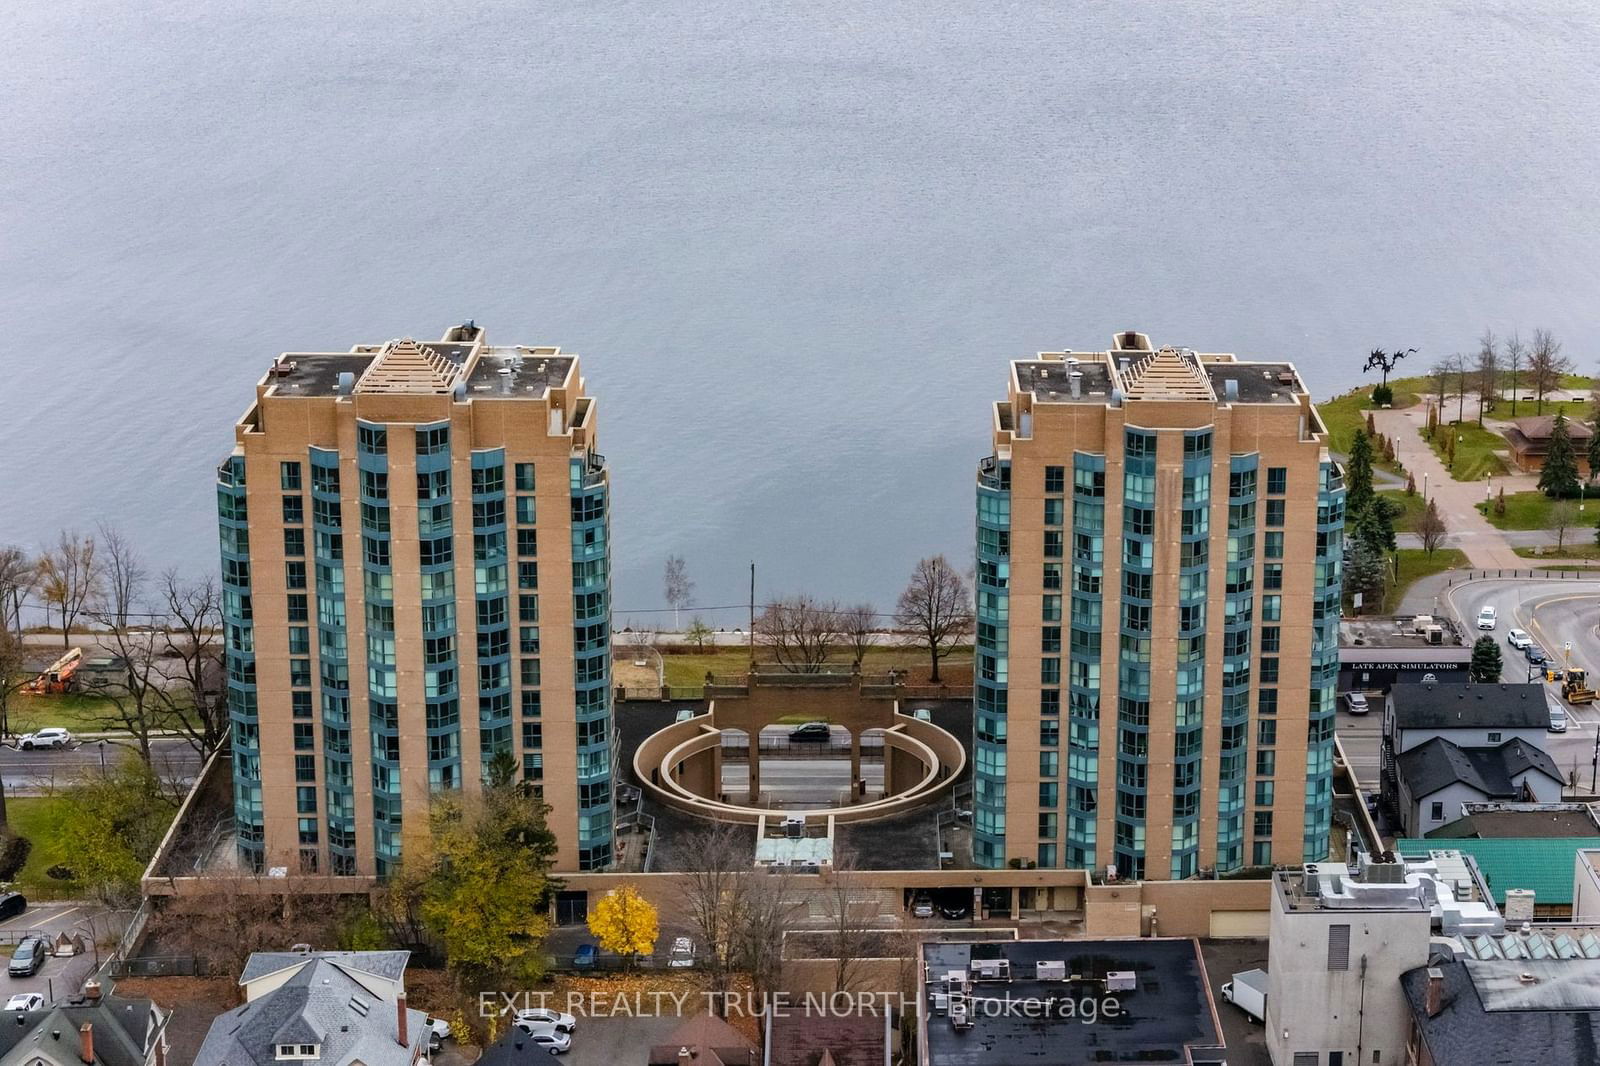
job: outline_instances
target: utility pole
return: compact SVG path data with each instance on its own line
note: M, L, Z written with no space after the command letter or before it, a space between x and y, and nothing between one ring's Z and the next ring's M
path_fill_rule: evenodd
M755 598L755 565L753 560L750 564L749 602L749 621L747 637L750 669L753 674L755 668L754 647L754 620Z

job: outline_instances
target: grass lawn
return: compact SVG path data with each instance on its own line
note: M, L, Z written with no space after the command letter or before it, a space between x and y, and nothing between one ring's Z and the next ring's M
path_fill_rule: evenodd
M62 726L76 733L120 730L124 729L113 703L102 697L78 693L58 695L29 695L19 692L10 699L9 730L17 735L48 726Z
M1398 551L1398 578L1391 585L1384 597L1383 614L1393 614L1408 587L1421 578L1452 569L1463 568L1467 565L1467 557L1460 549L1444 548L1437 549L1430 558L1423 549L1402 549Z
M670 687L691 687L703 685L707 671L719 675L742 674L749 668L748 650L743 647L708 647L704 651L663 649L666 684ZM917 648L875 647L868 650L863 667L865 674L884 673L891 669L909 671L908 684L929 684L930 665L927 654ZM941 681L952 686L969 685L972 680L972 649L962 645L940 661ZM848 654L841 649L833 655L832 665L846 668L851 660ZM765 649L758 646L755 651L759 662L770 659Z
M59 797L8 797L6 804L8 818L12 831L32 841L32 849L14 884L29 898L56 898L72 895L76 888L75 884L47 878L45 871L50 864L46 854L46 843L60 835L66 802Z
M1551 528L1552 509L1559 501L1548 497L1538 490L1505 495L1505 514L1497 514L1492 503L1479 503L1475 506L1496 528L1516 530L1547 530ZM1600 518L1600 500L1592 507L1585 505L1584 513L1574 516L1574 524L1567 530L1567 543L1581 545L1592 543L1594 525ZM1566 500L1576 508L1580 501Z
M1580 529L1575 536L1572 531L1568 532L1565 545L1559 549L1553 544L1540 547L1519 547L1514 549L1518 556L1531 559L1547 558L1600 560L1600 546L1596 545L1592 532L1586 533ZM1558 567L1554 569L1575 569L1572 567Z
M1403 510L1396 516L1394 529L1398 532L1411 532L1415 530L1416 523L1424 511L1426 506L1420 493L1408 495L1404 490L1381 490L1378 495Z
M1367 412L1374 409L1370 401L1373 385L1368 385L1315 405L1329 433L1329 447L1340 454L1347 454L1358 429L1365 429ZM1421 379L1391 379L1390 385L1395 395L1392 407L1396 409L1411 407L1420 401L1416 390L1422 385ZM1390 464L1379 463L1385 469L1394 469Z
M1458 437L1455 461L1450 471L1453 479L1459 481L1477 481L1488 475L1506 474L1506 463L1494 452L1508 449L1509 445L1501 435L1471 423L1463 423L1444 427L1428 443L1440 460L1448 465L1444 442L1448 440L1447 432Z

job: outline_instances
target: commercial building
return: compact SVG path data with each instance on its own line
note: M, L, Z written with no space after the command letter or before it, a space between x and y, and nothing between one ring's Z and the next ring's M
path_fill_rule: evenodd
M1054 352L1011 362L1007 398L993 406L993 453L980 463L977 482L977 675L975 681L974 861L978 866L1114 867L1121 877L1160 879L1323 858L1329 847L1344 488L1321 422L1293 365L1151 346L1145 335L1128 332L1103 353Z
M1514 462L1519 469L1526 472L1540 472L1548 456L1554 432L1555 415L1516 418L1504 432ZM1575 462L1581 475L1588 476L1587 454L1589 442L1593 435L1592 429L1581 420L1568 418L1564 423L1567 434L1572 444Z
M549 347L489 347L481 328L467 323L432 343L400 340L337 352L284 354L269 368L236 429L236 447L217 471L237 833L242 858L254 869L369 875L393 870L410 840L425 832L430 795L443 790L473 790L494 771L542 786L562 870L602 869L612 861L615 746L610 687L608 472L595 447L596 401L586 395L577 357Z
M1273 875L1265 1031L1273 1063L1314 1066L1337 1063L1402 1064L1409 1017L1397 984L1402 974L1429 961L1431 904L1439 894L1454 896L1453 891L1398 864L1373 864L1354 870L1342 864L1321 863ZM1492 910L1478 905L1479 914Z
M919 977L919 1063L923 1066L1084 1066L1113 1062L1225 1064L1226 1051L1198 942L1189 938L1126 940L1040 940L922 943Z

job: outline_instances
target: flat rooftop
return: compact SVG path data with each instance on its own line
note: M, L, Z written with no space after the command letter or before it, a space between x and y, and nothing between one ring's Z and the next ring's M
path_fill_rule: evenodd
M378 344L359 344L344 352L286 352L273 363L267 374L268 394L281 397L323 397L340 395L341 377L346 374L359 392L445 393L464 385L467 398L507 395L538 398L564 383L576 357L562 355L557 347L490 347L482 343L481 330L474 339L456 339L467 327L451 330L442 341L418 341L407 338Z
M1236 402L1254 404L1293 404L1298 402L1297 397L1308 393L1293 366L1282 362L1255 363L1223 362L1203 362L1202 367L1209 378L1219 402ZM1227 397L1227 381L1237 381L1238 401L1229 401Z
M1081 357L1068 355L1061 359L1043 359L1014 362L1019 390L1032 393L1037 402L1103 404L1109 403L1113 384L1111 374L1103 353L1090 353ZM1072 373L1079 373L1079 393L1075 396L1071 389ZM1075 365L1064 360L1078 360Z
M1102 1066L1107 1063L1220 1063L1224 1060L1222 1040L1198 941L1187 939L1132 939L1128 940L1030 940L991 942L923 943L922 958L930 988L951 971L969 972L973 960L1005 959L1010 965L1011 980L971 983L973 1028L956 1031L947 1016L928 1011L924 1060L929 1066ZM1117 1014L1107 1011L1087 1025L1083 1015L1062 1017L1064 1002L1104 1001L1114 997ZM1042 962L1062 962L1067 980L1036 980L1037 965ZM1108 992L1103 983L1109 973L1132 974L1132 990ZM1035 1006L1051 1005L1057 1016L1041 1017Z
M1339 642L1342 659L1348 651L1358 655L1365 649L1375 653L1389 650L1436 651L1443 647L1462 647L1463 642L1454 624L1442 617L1431 621L1432 616L1420 616L1424 620L1419 623L1418 616L1397 616L1393 617L1362 617L1340 621ZM1441 632L1442 645L1431 643L1426 630L1437 624Z
M1013 361L1018 391L1029 393L1040 403L1109 404L1115 390L1119 390L1125 401L1154 400L1198 401L1219 404L1297 404L1307 392L1293 365L1285 362L1242 362L1227 354L1196 353L1186 349L1165 348L1158 350L1121 350L1109 352L1042 352L1036 359Z

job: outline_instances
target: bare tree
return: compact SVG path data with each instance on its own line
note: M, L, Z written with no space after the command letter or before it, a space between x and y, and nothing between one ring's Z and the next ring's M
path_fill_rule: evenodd
M786 934L796 927L806 906L805 899L790 868L774 866L747 874L746 904L743 921L737 935L738 949L736 956L738 963L751 977L755 1002L759 1009L782 984L783 954Z
M1429 499L1423 512L1416 521L1415 530L1422 542L1422 547L1430 558L1443 543L1447 532L1447 527L1437 507L1437 499Z
M1559 387L1561 376L1571 370L1571 360L1561 354L1562 346L1548 329L1535 329L1529 356L1529 375L1536 390L1537 412L1541 414L1546 393Z
M1449 380L1453 372L1452 360L1447 357L1436 361L1429 370L1429 376L1434 386L1437 399L1436 405L1440 422L1444 420L1443 406L1446 400Z
M38 564L20 547L6 546L0 548L0 627L20 634L22 629L21 612L23 604L35 588L38 574Z
M203 759L223 745L230 727L224 692L221 598L216 579L209 575L195 582L185 582L174 569L162 574L161 589L165 612L161 652L166 682L153 693L164 706L168 723L182 732ZM247 639L242 632L232 636L234 643ZM237 647L233 650L243 652L249 648Z
M1510 378L1511 400L1511 417L1515 417L1518 397L1519 375L1526 362L1527 350L1515 330L1504 342L1504 352L1506 367Z
M667 557L664 568L664 596L668 605L672 607L674 612L674 630L679 627L679 612L693 605L693 592L695 583L689 578L685 559L679 555L674 554Z
M71 628L93 600L99 585L99 563L94 539L63 529L55 546L44 551L38 561L38 584L49 610L54 611L60 619L64 648L71 647Z
M1459 425L1464 420L1464 399L1468 386L1469 362L1466 356L1460 353L1454 353L1450 358L1453 372L1457 379L1458 416L1456 421Z
M1578 516L1576 506L1567 500L1559 500L1551 506L1549 520L1549 528L1556 532L1558 537L1557 548L1558 552L1563 550L1565 533L1576 523Z
M699 958L715 1011L725 1017L727 997L740 956L748 914L753 855L748 835L738 827L724 823L714 823L708 828L688 835L682 846L684 872L678 883L680 912L696 934L701 950Z
M872 603L862 603L844 609L840 615L840 626L847 644L851 650L856 664L861 664L872 643L877 624L877 614Z
M821 894L826 914L827 926L824 935L828 954L834 961L834 993L856 992L863 978L864 960L876 954L873 948L880 936L871 929L876 910L863 895L870 898L871 892L864 893L862 879L857 875L854 857L847 853L836 856Z
M11 732L9 716L11 697L30 681L34 675L28 667L25 649L20 633L0 624L0 737L9 736ZM3 779L0 779L0 830L8 824Z
M302 875L285 878L243 872L206 876L207 886L171 897L152 920L151 932L179 952L204 959L216 973L237 974L255 951L287 950L295 944L331 945L337 938L343 904L338 896L321 892Z
M754 622L755 639L769 649L775 661L786 671L792 673L818 673L841 638L841 613L836 602L821 603L803 594L768 603Z
M95 618L109 628L100 640L115 654L114 670L92 676L79 672L86 691L103 698L105 709L93 715L99 727L129 733L141 760L152 766L152 739L167 726L166 704L158 694L165 680L161 675L159 650L165 645L165 636L160 626L114 627L109 613Z
M908 631L912 640L929 653L932 667L931 678L933 683L940 683L939 663L953 645L970 632L974 620L970 587L960 573L941 554L918 561L908 584L899 597L895 618L897 626Z
M1478 422L1481 427L1486 403L1492 406L1498 381L1499 367L1499 353L1496 339L1491 330L1486 329L1480 340L1480 349L1477 357L1476 374L1476 387L1478 394Z
M98 552L101 563L101 598L103 603L100 615L104 623L118 629L125 628L143 586L145 575L143 564L132 542L115 527L103 522L99 524Z

